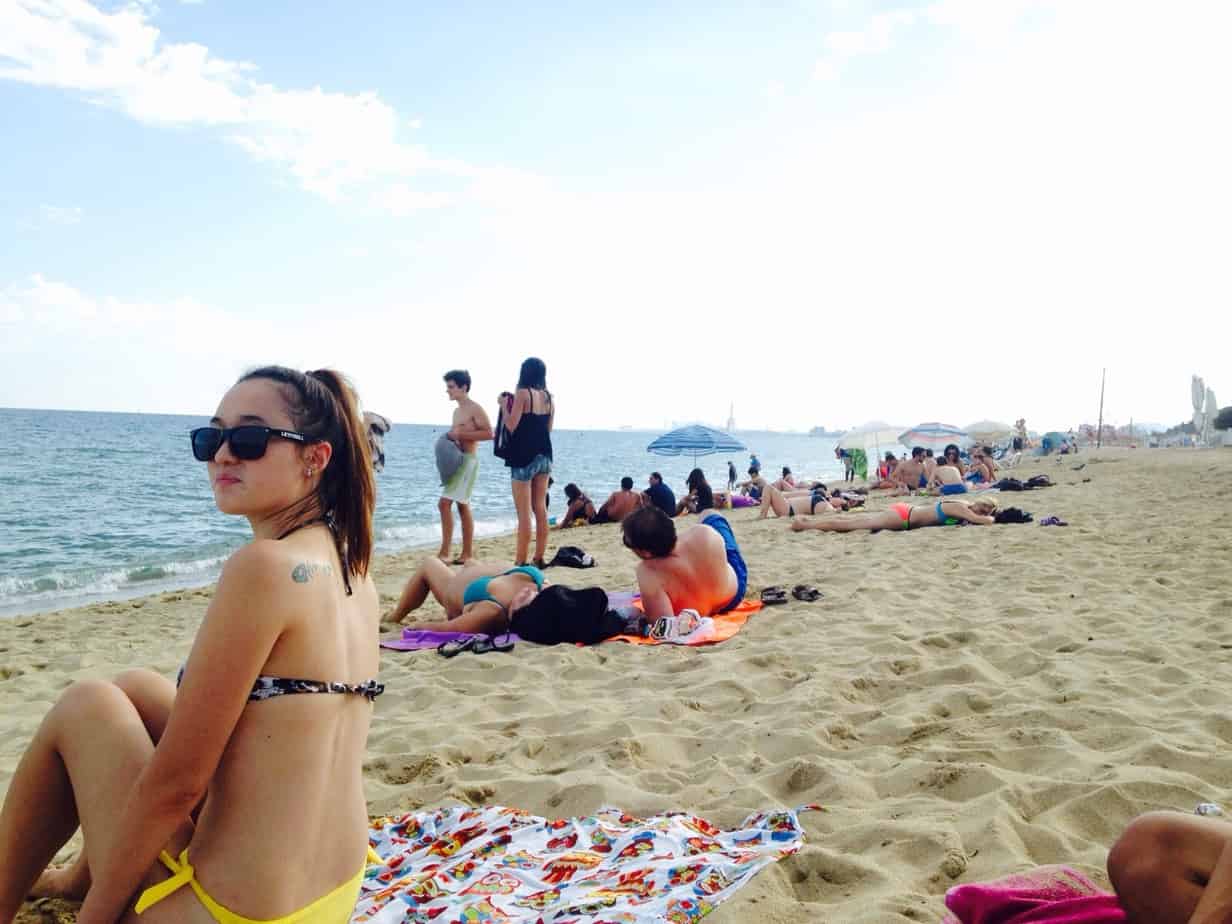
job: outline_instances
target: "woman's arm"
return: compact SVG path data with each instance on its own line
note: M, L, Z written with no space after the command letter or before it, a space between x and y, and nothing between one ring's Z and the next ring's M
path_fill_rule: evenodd
M511 434L516 430L522 418L523 414L530 410L531 400L531 393L526 389L518 389L515 395L512 408L505 420L504 426Z
M941 506L942 512L948 516L978 525L991 525L995 523L995 519L991 516L980 515L973 512L965 503L953 501L942 501Z
M285 597L294 590L290 569L269 542L251 544L233 555L224 568L213 599L195 639L166 729L130 793L113 840L116 847L92 867L93 881L78 919L83 924L111 924L120 919L147 871L205 793L244 708L255 679L284 628Z

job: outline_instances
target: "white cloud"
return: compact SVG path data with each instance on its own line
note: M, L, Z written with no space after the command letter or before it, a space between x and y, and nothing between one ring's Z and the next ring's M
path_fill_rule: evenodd
M423 146L405 143L399 136L400 125L419 126L406 120L375 93L338 94L321 88L285 89L257 80L255 64L218 57L201 44L168 42L151 22L152 9L134 3L109 12L82 0L17 0L0 5L0 79L77 92L96 104L115 108L143 123L159 125L202 125L216 129L256 158L287 170L308 190L334 201L369 184L381 184L426 173L453 177L469 175L480 168L432 158Z

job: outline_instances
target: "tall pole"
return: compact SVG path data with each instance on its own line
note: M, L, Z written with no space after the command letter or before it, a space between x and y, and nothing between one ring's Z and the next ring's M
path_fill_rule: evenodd
M1103 410L1105 389L1106 373L1106 367L1101 372L1101 392L1099 410L1099 420L1097 432L1097 449L1101 447L1102 443L1102 428Z

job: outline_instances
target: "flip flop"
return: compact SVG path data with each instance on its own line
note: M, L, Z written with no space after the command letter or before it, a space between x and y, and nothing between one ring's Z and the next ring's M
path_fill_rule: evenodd
M780 586L771 586L763 589L759 598L764 605L773 605L784 604L788 602L786 590Z
M822 592L815 588L808 585L798 584L792 589L792 595L795 599L807 602L813 602L823 596Z
M459 556L452 559L448 564L458 566L465 565L468 560Z
M494 651L503 653L513 651L515 643L505 632L502 636L479 636L471 648L472 652L478 655Z
M437 648L437 652L442 656L448 658L452 658L465 651L472 650L476 644L479 636L475 635L471 635L463 639L455 639L442 642Z
M1048 516L1039 521L1040 526L1068 526L1068 523L1057 516Z

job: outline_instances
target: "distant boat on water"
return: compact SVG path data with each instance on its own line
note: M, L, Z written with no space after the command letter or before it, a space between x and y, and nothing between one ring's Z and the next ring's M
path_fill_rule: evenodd
M843 435L846 431L841 430L835 431L829 431L825 428L821 426L815 426L809 432L809 436L820 437L838 437Z

